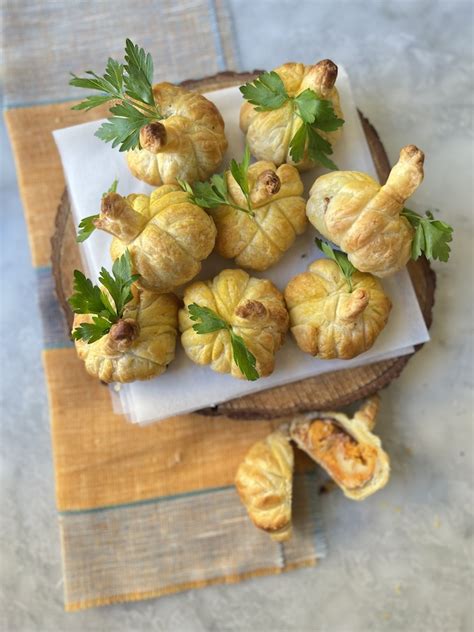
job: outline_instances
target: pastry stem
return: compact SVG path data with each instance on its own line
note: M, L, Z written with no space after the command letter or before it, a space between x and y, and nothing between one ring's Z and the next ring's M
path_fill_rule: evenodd
M101 211L98 219L94 220L94 225L100 229L110 233L125 243L128 243L137 237L147 224L147 218L133 209L124 197L114 192L110 192L102 198Z

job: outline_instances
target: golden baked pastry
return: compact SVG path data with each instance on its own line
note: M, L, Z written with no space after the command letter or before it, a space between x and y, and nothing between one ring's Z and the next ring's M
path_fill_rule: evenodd
M152 192L150 196L133 194L123 197L112 191L103 197L100 215L95 222L95 226L114 235L111 247L111 256L115 261L127 248L131 256L134 272L140 274L139 284L145 288L163 292L172 290L192 279L201 270L201 261L208 257L212 251L215 243L216 229L213 221L205 211L190 200L187 194L176 185L165 185Z
M351 418L339 412L320 412L304 415L293 420L290 426L290 434L295 443L323 468L343 491L346 496L354 500L362 500L382 488L388 482L390 471L389 458L382 448L380 439L370 431L375 419L378 403L376 399L370 402Z
M205 180L218 169L228 145L224 130L224 122L215 104L202 95L167 82L153 85L153 95L160 112L164 116L163 120L149 123L140 130L140 147L127 152L127 161L132 174L139 179L156 186L175 183L179 179L191 182L198 180Z
M386 184L382 186L364 172L341 171L329 173L317 178L312 187L307 205L308 218L315 228L326 238L333 242L348 254L349 260L358 270L384 277L396 272L405 266L410 257L414 231L407 218L401 215L405 202L415 191L423 180L424 153L413 145L408 145L401 150L399 161L392 169Z
M350 359L366 351L372 346L388 320L391 304L380 283L375 277L355 271L352 276L352 292L340 268L333 260L319 259L310 264L307 271L296 276L288 283L284 293L290 316L290 329L300 349L320 359Z
M294 462L294 456L292 447L287 436L280 431L275 431L263 440L258 442L251 447L238 469L235 481L240 498L255 526L269 534L273 540L280 542L290 539L292 530L291 523L292 481Z
M125 305L122 318L114 324L108 333L94 342L89 343L81 339L74 341L79 358L83 360L88 373L104 382L131 382L137 380L146 380L162 374L174 358L178 323L178 298L172 294L159 294L134 287L132 300ZM92 322L91 315L75 313L73 329L84 323Z
M306 227L305 201L303 197L303 184L298 172L294 167L284 164L277 169L273 163L262 161L252 164L247 171L251 204L255 217L227 205L209 209L217 228L216 250L223 257L235 260L236 265L255 270L262 271L275 264L292 245L296 236L303 233ZM236 205L245 206L245 196L229 170L225 175L230 198Z
M254 105L247 101L242 104L240 112L240 128L246 135L246 139L252 154L259 160L271 161L277 165L285 163L293 164L300 170L312 168L318 163L309 159L307 149L302 159L295 163L290 152L290 142L303 124L302 118L296 114L293 102L287 100L277 109L258 111ZM337 66L330 60L325 59L313 65L307 66L301 63L287 63L274 70L283 82L286 93L290 97L295 97L308 89L312 90L318 98L330 101L337 117L342 117L338 92L335 86L337 75ZM332 145L337 141L341 133L341 128L331 131L318 130L318 134Z
M228 373L237 378L245 378L235 359L230 328L234 335L240 336L246 348L254 357L257 377L264 377L270 375L274 369L276 353L283 343L288 326L288 315L282 295L270 280L253 278L244 270L224 270L211 281L193 283L184 290L184 308L179 311L179 322L182 344L187 355L194 362L201 365L209 365L215 372ZM212 311L216 318L220 319L225 328L221 328L205 333L198 333L194 328L196 323L191 319L189 309L192 304Z

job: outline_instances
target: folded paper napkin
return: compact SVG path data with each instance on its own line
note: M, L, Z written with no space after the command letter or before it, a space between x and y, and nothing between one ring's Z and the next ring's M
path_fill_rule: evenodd
M192 363L178 344L176 358L164 375L149 381L119 386L116 412L125 412L133 422L143 424L214 405L237 397L324 373L396 357L413 351L413 346L428 341L429 335L408 273L406 269L382 282L393 304L389 322L371 350L351 360L321 361L301 352L290 337L278 353L276 371L269 377L252 382L237 380L228 375L217 374L208 367L199 367ZM93 136L100 123L94 122L55 131L54 135L61 157L76 224L83 218L97 212L102 192L107 190L115 178L119 179L118 191L123 194L136 193L150 193L153 188L131 176L122 154ZM376 177L376 173L354 101L347 73L340 66L338 76L338 85L345 122L342 141L335 148L334 159L339 168L365 171ZM278 263L265 273L252 275L271 279L281 291L293 276L305 270L309 262L322 255L314 244L315 230L310 226ZM207 95L218 107L224 118L229 146L226 156L226 164L233 157L240 157L244 150L244 137L239 128L239 113L242 97L237 86L212 92ZM85 267L96 280L101 266L111 267L109 248L112 236L98 230L92 237L81 245ZM224 268L235 267L232 262L214 254L205 261L198 279L210 279ZM321 169L313 169L303 175L306 195Z
M318 486L313 474L300 467L295 486L295 533L291 543L277 544L251 526L233 488L233 480L237 467L251 444L266 435L277 424L266 421L240 421L189 414L142 428L113 413L108 390L87 375L69 340L62 314L56 299L50 265L50 239L53 232L56 209L65 186L60 160L51 134L52 130L94 120L106 112L72 113L69 103L9 109L5 116L14 152L33 261L37 273L44 332L44 363L49 399L57 502L63 557L65 604L67 610L152 597L221 582L230 582L315 564L324 551L316 508ZM233 65L231 31L220 1L196 0L177 9L176 3L165 0L156 16L169 41L180 41L181 58L189 65L196 42L207 50L207 59L213 59L216 68ZM57 41L44 36L45 23L15 19L15 24L31 24L34 34L19 39L32 42L36 56L41 42ZM22 97L10 71L10 103ZM174 62L174 73L185 78L190 70ZM23 0L8 9L12 20ZM62 54L72 55L68 38ZM153 25L144 20L141 29L152 31ZM164 68L157 68L156 76L165 77ZM141 11L150 4L136 0ZM145 33L141 42L145 45L151 38ZM105 60L108 37L103 37ZM25 10L36 11L31 2ZM109 147L107 156L114 156Z

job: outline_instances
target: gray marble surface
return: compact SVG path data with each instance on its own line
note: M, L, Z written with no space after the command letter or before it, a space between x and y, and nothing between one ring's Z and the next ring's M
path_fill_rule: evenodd
M311 62L327 56L348 67L359 106L376 127L393 161L402 145L414 142L427 152L425 181L416 197L418 202L442 209L444 218L455 226L454 254L448 265L436 264L438 283L431 342L413 358L400 378L383 393L379 432L392 459L393 473L387 489L358 505L335 492L321 498L329 545L329 556L316 568L246 582L233 586L217 586L147 602L120 605L73 614L63 613L60 553L55 509L46 394L40 356L40 325L26 235L11 155L3 127L1 134L1 346L1 474L0 561L1 579L0 626L7 631L150 630L188 632L232 630L357 632L373 630L447 632L472 630L473 495L472 340L473 188L472 93L472 3L453 1L287 1L231 0L242 68L271 67L290 59Z

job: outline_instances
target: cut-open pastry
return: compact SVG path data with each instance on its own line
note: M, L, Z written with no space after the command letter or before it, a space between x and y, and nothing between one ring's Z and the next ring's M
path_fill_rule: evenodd
M228 145L224 130L224 122L215 104L202 95L166 82L153 85L153 94L156 105L164 118L160 121L151 122L140 130L140 147L127 152L127 159L129 167L134 176L152 185L171 184L180 179L190 182L204 180L217 171Z
M247 173L251 206L254 216L227 205L209 209L217 228L216 250L223 257L233 259L237 265L259 271L265 270L277 262L293 243L296 236L303 233L306 227L305 201L303 197L303 184L298 172L294 167L284 164L277 169L274 163L261 161L251 165ZM237 206L245 206L246 200L242 191L229 170L225 175L230 199Z
M212 280L205 282L199 281L193 283L184 290L184 308L179 311L179 323L182 334L181 339L185 352L192 361L201 365L209 365L215 372L230 373L233 377L253 379L270 375L274 369L276 353L283 343L288 326L288 313L281 293L269 280L250 277L246 271L237 270L224 270ZM252 375L242 373L242 356L248 360L250 354L256 374ZM203 319L210 321L210 326L206 328L205 323L197 324L193 308L203 313Z
M284 293L290 316L290 330L301 350L321 359L350 359L368 350L386 325L391 307L390 299L386 296L380 283L375 277L355 271L352 276L351 288L335 260L319 259L310 264L307 271L296 276L288 283Z
M342 117L338 92L335 86L338 68L331 60L326 59L309 66L299 63L286 63L273 71L282 81L281 91L282 95L280 99L272 99L262 107L255 104L252 98L256 90L251 91L247 96L243 88L244 97L249 99L242 104L240 114L240 128L244 132L252 154L259 160L267 160L279 165L284 163L293 164L300 170L311 168L318 164L318 160L311 159L308 150L309 138L303 145L302 157L296 161L292 158L292 141L305 124L298 112L298 107L294 100L300 94L310 95L309 90L313 92L320 104L322 100L330 103L336 117ZM317 130L319 148L329 143L329 153L333 153L330 147L336 142L341 132L340 126L332 121L332 125L327 124ZM304 113L306 117L310 113L307 109Z
M351 418L344 414L336 412L315 412L295 418L290 424L290 435L298 447L304 451L324 469L342 490L347 497L354 500L362 500L380 489L387 483L390 473L389 458L382 448L380 439L371 432L379 402L374 398L367 403Z
M134 272L140 274L139 284L146 288L164 292L172 290L192 279L201 270L201 261L207 258L212 251L215 243L216 229L212 218L200 207L192 202L187 195L176 185L163 185L148 195L134 194L123 197L112 191L103 197L100 215L94 222L96 227L115 235L111 247L111 255L113 260L117 259L127 248L130 254Z
M293 449L287 436L282 431L275 431L263 440L258 442L251 447L237 471L235 482L240 497L248 512L250 518L255 526L269 534L273 540L280 542L290 539L292 530L291 523L292 483L294 460Z
M111 327L109 332L94 342L88 342L82 339L76 339L75 344L79 358L84 361L87 373L105 382L131 382L137 380L146 380L162 374L174 358L177 334L178 318L178 298L172 294L158 294L134 286L132 289L133 299L125 305L121 318ZM94 322L90 314L75 314L73 329L79 328L81 324Z
M413 145L408 145L401 150L398 163L392 168L386 184L382 186L366 173L347 171L336 171L317 178L312 187L307 205L307 215L309 220L322 235L337 245L348 254L349 260L358 270L384 277L396 272L406 265L410 257L414 231L409 221L402 213L406 201L416 190L422 181L424 156L423 152Z

